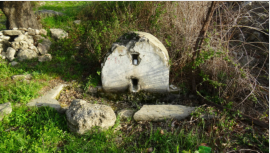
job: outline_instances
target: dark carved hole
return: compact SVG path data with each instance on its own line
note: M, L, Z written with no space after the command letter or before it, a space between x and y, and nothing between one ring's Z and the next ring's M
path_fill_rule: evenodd
M138 89L138 79L132 79L132 85L133 87L132 89L135 93Z
M136 54L132 54L132 61L133 65L138 65L139 62L138 57L140 55Z

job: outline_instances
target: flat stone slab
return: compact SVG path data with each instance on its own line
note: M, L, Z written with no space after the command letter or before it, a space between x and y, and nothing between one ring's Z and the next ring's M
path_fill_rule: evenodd
M12 111L12 107L10 102L7 103L1 104L0 105L0 122L2 120L4 116L11 113Z
M44 106L48 106L54 108L60 113L64 113L66 109L61 107L59 102L55 99L60 93L62 90L66 85L65 84L61 84L57 86L49 91L44 95L36 99L30 101L27 105L28 106L35 106L39 107Z
M174 119L181 120L187 117L194 111L196 107L189 107L181 105L143 105L143 106L139 111L134 114L134 120L139 121L163 121L167 119Z

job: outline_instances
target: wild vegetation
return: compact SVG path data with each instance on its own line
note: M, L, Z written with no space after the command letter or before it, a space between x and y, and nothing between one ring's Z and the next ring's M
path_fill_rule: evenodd
M39 63L37 59L21 62L19 66L13 67L4 60L0 59L0 103L11 102L13 106L22 105L21 107L15 107L12 113L0 122L0 152L201 152L269 152L269 129L243 121L243 114L262 122L269 124L269 103L268 99L269 87L268 61L269 51L268 42L259 38L251 40L252 30L258 31L269 41L268 29L269 23L269 8L265 8L259 1L256 8L246 10L248 6L244 7L244 2L219 2L212 17L206 36L203 40L201 48L194 48L198 36L203 26L211 2L62 2L32 2L34 11L45 9L59 11L65 14L64 16L38 18L50 36L49 28L61 28L69 33L69 37L56 42L52 39L53 44L50 50L53 58L50 62ZM181 95L188 99L196 94L196 100L200 105L190 118L182 121L173 120L159 123L151 122L137 123L132 119L125 121L118 119L114 127L106 131L100 131L96 129L83 136L74 135L68 131L64 115L58 114L55 110L46 107L38 108L29 108L24 105L41 94L40 90L55 81L63 80L67 82L76 81L72 88L79 88L84 89L83 98L90 98L85 91L91 86L101 84L100 78L101 64L104 56L110 49L111 45L120 36L129 31L142 31L150 33L158 38L168 50L170 58L170 83L181 88ZM235 52L256 57L259 64L251 66L239 64L234 55ZM35 77L29 83L22 81L12 81L11 76L17 74L31 74ZM206 120L200 116L206 113L215 113L216 118ZM195 94L192 90L191 74L195 74L196 89ZM222 111L206 102L210 102L222 107ZM98 99L91 103L102 103L104 99ZM74 24L73 20L81 20L81 25ZM0 23L4 22L5 18L2 13ZM244 33L251 34L247 37L242 38ZM193 54L199 52L193 62ZM0 29L5 29L2 23ZM116 130L120 126L122 130Z

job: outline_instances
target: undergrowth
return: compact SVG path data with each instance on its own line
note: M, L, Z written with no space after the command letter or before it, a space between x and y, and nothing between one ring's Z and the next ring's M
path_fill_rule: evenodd
M213 19L202 45L201 51L196 60L192 61L192 54L197 50L193 48L211 2L47 2L41 6L37 3L32 4L36 10L48 9L63 12L63 16L48 17L39 19L50 36L50 28L62 28L70 34L67 38L56 41L50 38L53 43L49 52L52 56L52 61L39 63L36 59L22 62L17 67L12 67L3 60L0 60L0 103L11 102L12 104L21 103L25 104L38 95L38 91L53 79L60 78L67 81L76 80L82 84L85 91L91 86L96 86L100 84L100 66L106 53L111 50L111 44L117 40L123 34L130 31L142 31L150 33L155 36L165 45L170 57L170 82L180 87L184 96L190 94L190 70L196 71L197 94L203 98L238 112L245 113L268 123L268 111L269 103L262 91L267 91L266 85L258 84L258 77L251 73L252 69L246 65L240 65L232 55L232 50L244 50L247 44L251 46L255 43L241 42L235 47L231 47L236 29L234 21L229 18L239 17L246 13L234 11L238 3L220 3L215 11ZM140 125L132 120L125 124L133 125L133 130L126 133L120 131L113 133L118 123L111 129L102 132L94 131L82 136L76 135L68 131L64 115L60 115L54 110L44 107L38 109L23 107L19 108L15 107L12 113L0 122L0 148L1 152L137 152L145 152L149 149L155 152L200 152L200 146L206 145L221 152L234 150L238 151L245 147L249 150L259 150L263 152L268 152L269 136L265 134L265 130L244 124L238 114L229 114L225 111L218 113L218 119L204 120L200 116L205 110L195 113L190 121L179 121L178 129L171 123L167 125L174 130L153 129L152 123L147 123L143 130L140 130ZM22 81L12 81L11 76L19 74L30 74L34 77L30 82ZM263 55L270 55L264 45L258 48L263 51ZM118 144L113 140L120 135L124 142ZM75 24L73 20L81 20L81 24ZM264 65L258 68L262 73Z

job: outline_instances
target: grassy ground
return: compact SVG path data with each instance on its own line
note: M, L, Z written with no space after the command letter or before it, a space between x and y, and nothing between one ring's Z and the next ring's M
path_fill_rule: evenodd
M21 107L13 107L13 112L0 123L0 152L193 152L197 151L201 153L208 149L204 146L212 147L212 151L225 152L231 151L234 152L251 152L255 150L261 152L269 152L269 138L268 131L259 127L251 126L244 122L235 114L230 114L225 111L221 112L216 111L217 118L208 120L205 120L200 117L200 113L211 112L212 107L202 106L191 117L184 121L148 122L138 123L131 119L126 121L117 119L115 126L106 131L100 132L96 129L83 136L79 136L69 132L67 128L65 115L58 114L55 110L46 107L38 108L28 108L23 105ZM178 48L172 37L167 35L162 32L162 28L168 25L158 23L160 17L165 13L160 9L163 3L125 2L52 2L46 1L44 5L40 6L36 3L35 10L49 9L62 12L66 14L65 16L55 17L49 17L40 19L44 27L48 32L50 28L61 28L69 32L69 38L54 42L49 53L53 56L51 62L38 63L37 59L29 61L21 62L18 66L14 67L10 66L5 60L0 59L0 103L11 102L13 106L18 103L25 104L40 94L40 90L49 85L51 80L63 80L69 82L76 79L81 89L87 89L89 85L95 86L100 83L99 75L101 62L105 53L110 49L110 45L117 40L120 35L131 30L138 30L150 32L162 40L169 51L173 61L170 63L176 63L178 55L173 54ZM155 5L155 16L149 15L149 20L145 21L138 21L137 17L148 11L146 6ZM12 81L11 76L17 74L32 74L33 79L29 82ZM186 66L180 71L175 67L172 66L173 76L171 82L178 79L188 67ZM185 92L189 92L186 82L176 82ZM72 22L78 19L82 20L81 25L76 25ZM269 117L265 114L263 120Z

